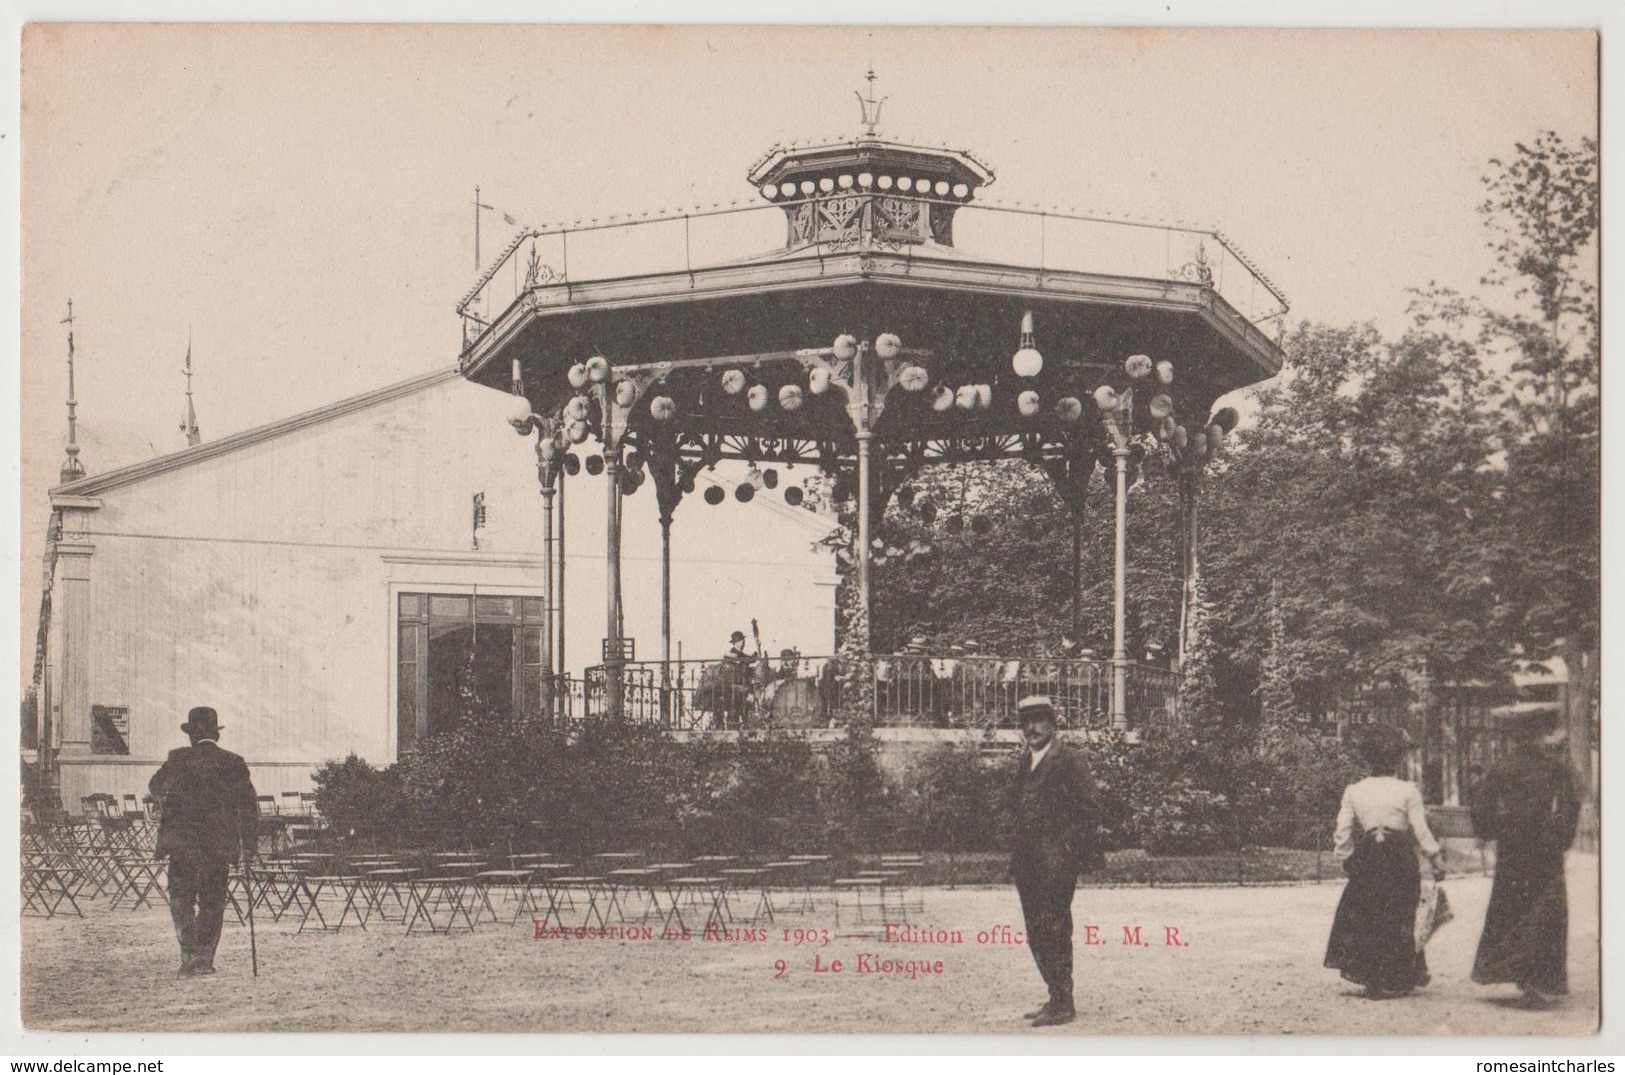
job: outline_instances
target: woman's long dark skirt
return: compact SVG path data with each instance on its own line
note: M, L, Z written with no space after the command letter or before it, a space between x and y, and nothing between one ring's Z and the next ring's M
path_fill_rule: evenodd
M1325 966L1340 970L1342 977L1375 993L1405 993L1418 985L1423 966L1414 946L1415 917L1420 895L1420 876L1415 839L1406 834L1385 834L1385 839L1365 836L1344 866L1350 877L1337 909L1325 957Z
M1568 911L1562 851L1539 847L1529 848L1504 838L1498 848L1495 877L1482 935L1472 971L1472 980L1480 985L1508 982L1549 995L1568 993L1566 969Z

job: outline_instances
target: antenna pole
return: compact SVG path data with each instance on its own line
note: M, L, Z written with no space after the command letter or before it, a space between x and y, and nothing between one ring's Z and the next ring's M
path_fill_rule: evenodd
M66 456L60 472L61 481L66 482L85 476L85 469L78 459L79 447L76 442L76 400L74 366L74 341L73 330L74 316L71 298L69 298L67 315L60 323L68 325L67 342L68 396L66 401L68 428L68 438L65 450Z

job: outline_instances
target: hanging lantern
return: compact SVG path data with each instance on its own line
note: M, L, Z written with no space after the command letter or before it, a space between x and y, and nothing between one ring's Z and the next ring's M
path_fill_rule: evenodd
M991 386L987 384L982 384L975 387L975 400L977 409L984 410L989 409L992 403L993 393Z
M616 383L614 391L615 403L624 408L629 408L634 405L638 397L638 388L632 381L623 379Z
M1156 372L1158 379L1162 384L1167 385L1172 383L1174 379L1174 367L1172 362L1168 360L1161 360L1156 363Z
M738 485L735 490L735 498L742 503L748 503L754 498L756 489L753 484L746 482Z
M892 333L882 333L875 339L875 352L881 359L892 359L902 351L902 343L899 337Z
M624 453L622 457L622 465L625 469L634 471L642 469L643 464L642 455L634 448L629 448Z
M563 458L562 465L565 473L570 476L574 476L580 473L581 469L581 461L574 453L567 453Z
M1012 368L1019 377L1028 378L1036 376L1043 369L1043 360L1040 352L1036 349L1033 330L1033 316L1031 311L1025 311L1022 318L1020 338L1017 351L1012 358Z
M593 383L604 383L610 375L610 363L601 356L595 356L588 359L585 364L587 379Z
M792 485L786 487L783 493L783 497L788 506L797 507L803 503L804 497L803 489L799 486Z
M939 386L934 392L931 399L931 404L934 411L941 412L951 409L955 403L955 391L945 386Z
M1173 402L1167 394L1159 394L1151 399L1148 404L1148 410L1152 417L1160 420L1170 417L1173 412Z
M596 476L602 474L605 469L605 464L602 456L595 454L587 457L585 463L585 468L589 475Z
M523 434L532 416L531 407L527 398L521 394L509 395L506 404L506 420Z
M770 490L776 488L779 483L779 476L776 469L769 468L761 473L761 484Z
M585 420L577 420L570 424L568 434L570 441L577 444L585 442L590 434L590 428Z
M1176 449L1182 451L1186 449L1188 445L1188 433L1185 427L1181 426L1176 426L1172 434L1172 441Z
M971 519L971 528L973 532L978 535L985 535L991 531L992 527L991 520L985 516L977 515Z
M1103 411L1115 410L1120 405L1120 398L1114 389L1108 385L1102 385L1095 390L1094 399L1098 407Z
M726 495L723 489L718 486L713 485L707 487L702 497L706 503L713 506L720 505L725 499Z
M723 389L727 394L736 395L743 391L747 383L746 375L742 371L735 369L724 371L721 378L721 384Z
M917 365L910 365L905 367L900 371L898 381L899 385L909 392L919 392L926 388L929 382L929 373L924 367Z
M831 382L831 374L828 368L821 366L814 366L809 370L808 379L809 383L808 388L813 395L821 395L827 391Z
M945 528L948 533L952 535L958 535L963 531L964 525L964 521L961 515L956 514L948 518L945 523Z
M573 396L564 406L564 416L571 421L583 420L587 418L589 411L588 399L581 396Z
M1057 401L1055 411L1058 417L1067 422L1075 422L1082 416L1082 404L1076 397L1068 396Z
M778 400L781 407L789 413L800 409L804 401L803 392L799 385L789 384L780 388L778 395Z
M857 352L858 341L852 334L841 334L835 340L832 347L835 358L844 361L849 361L853 359Z
M674 399L668 396L655 396L650 403L650 414L656 421L667 422L675 419L677 407Z
M921 500L917 506L917 512L922 521L929 525L934 522L938 514L936 506L929 500Z
M1197 432L1190 437L1192 451L1199 457L1206 455L1207 445L1207 438L1204 432Z
M644 480L641 472L631 470L621 471L619 480L622 495L631 495L637 492Z
M896 491L895 498L898 504L905 509L910 507L914 501L916 493L915 489L911 486L904 486Z
M1025 417L1035 417L1041 409L1041 401L1036 391L1028 390L1022 392L1018 397L1017 404L1019 413Z
M752 385L747 394L747 402L750 409L757 412L763 411L769 403L768 389L762 385Z
M1213 415L1211 421L1218 426L1227 434L1233 432L1239 420L1239 414L1235 408L1227 406L1216 411Z
M976 389L974 385L966 385L958 388L955 393L955 403L960 409L968 411L974 409L976 405Z
M1226 435L1223 429L1216 422L1207 427L1206 432L1207 440L1211 450L1215 455L1222 448Z
M1012 358L1012 368L1017 375L1024 378L1029 378L1037 376L1043 368L1043 360L1039 351L1030 347L1025 347L1017 351Z
M578 389L584 387L588 382L587 370L584 363L575 363L568 368L567 379L571 386Z
M1125 360L1125 370L1130 377L1137 379L1143 378L1151 373L1153 369L1153 363L1149 356L1141 354L1131 356Z

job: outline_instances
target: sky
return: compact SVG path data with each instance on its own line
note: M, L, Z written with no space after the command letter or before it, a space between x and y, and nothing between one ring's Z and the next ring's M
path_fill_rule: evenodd
M1188 218L1221 226L1292 299L1292 319L1403 325L1407 288L1435 282L1471 291L1491 264L1477 212L1486 162L1546 127L1573 139L1597 130L1596 40L1578 32L935 29L909 28L198 26L53 24L31 26L22 41L21 570L28 590L63 449L67 300L73 299L80 456L92 474L182 448L183 356L192 349L194 401L208 440L455 362L461 336L453 307L474 281L473 190L490 206L481 240L488 259L512 232L499 216L535 224L754 197L745 172L773 143L856 133L856 90L872 63L886 104L880 133L972 150L998 173L988 201L1055 204L1145 219Z

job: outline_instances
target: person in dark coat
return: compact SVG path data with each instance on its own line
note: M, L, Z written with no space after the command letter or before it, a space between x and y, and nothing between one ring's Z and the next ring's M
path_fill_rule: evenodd
M1492 768L1477 788L1471 813L1477 838L1497 841L1495 874L1488 909L1471 976L1479 984L1514 983L1532 1007L1567 993L1566 965L1568 912L1563 859L1575 836L1580 806L1569 764L1549 751L1558 728L1555 715L1522 716L1508 727L1515 743L1510 757Z
M719 714L723 729L742 729L749 713L757 682L758 662L745 651L746 637L742 631L736 630L729 637L729 649L717 666L717 686Z
M1345 788L1337 821L1334 847L1349 879L1337 907L1323 965L1340 970L1342 978L1365 987L1365 995L1375 1000L1404 996L1428 981L1427 963L1415 944L1415 919L1421 891L1418 850L1429 859L1435 879L1442 875L1442 849L1428 826L1421 793L1416 784L1394 776L1410 747L1401 728L1377 724L1367 731L1359 745L1371 775Z
M149 790L162 807L156 854L168 859L169 905L182 956L179 975L214 974L213 959L221 931L230 866L240 858L250 859L255 848L258 820L257 797L244 759L217 746L221 726L215 709L195 706L180 729L189 735L191 746L174 749L150 782Z
M1054 703L1047 696L1031 696L1018 701L1017 712L1027 747L1015 774L1013 789L1012 873L1024 914L1028 942L1039 971L1048 989L1048 999L1037 1009L1025 1015L1035 1027L1071 1023L1076 1017L1073 990L1073 924L1071 906L1079 873L1098 866L1102 857L1097 834L1097 793L1085 757L1056 740Z

